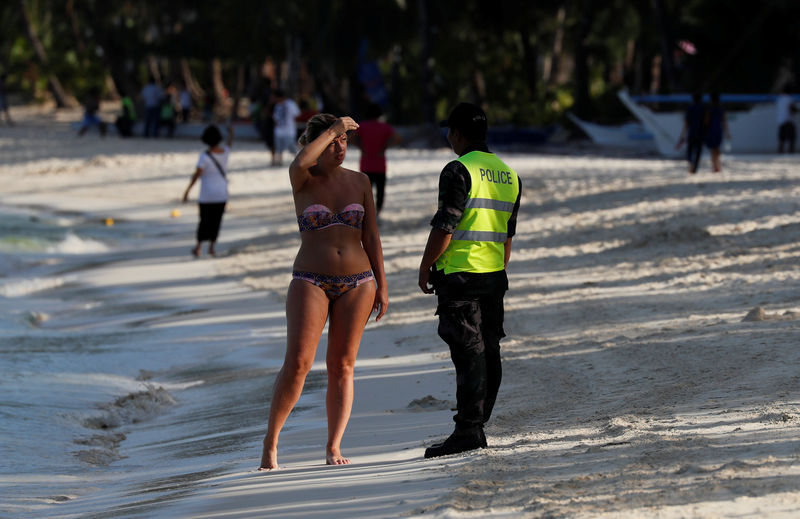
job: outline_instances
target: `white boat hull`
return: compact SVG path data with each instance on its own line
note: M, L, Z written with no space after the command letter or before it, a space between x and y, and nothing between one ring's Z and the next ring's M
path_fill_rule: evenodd
M573 114L568 112L567 117L586 133L595 144L612 147L646 150L656 150L653 135L647 131L643 124L637 122L614 126L601 125L582 120Z
M731 136L731 150L737 153L774 153L777 149L777 137L776 108L774 104L757 104L752 109L742 112L726 112ZM626 91L622 90L617 95L623 103L642 123L649 132L653 134L656 147L659 153L664 156L675 157L683 155L683 149L676 150L675 146L680 136L683 125L684 114L680 112L655 112L650 109L635 102Z

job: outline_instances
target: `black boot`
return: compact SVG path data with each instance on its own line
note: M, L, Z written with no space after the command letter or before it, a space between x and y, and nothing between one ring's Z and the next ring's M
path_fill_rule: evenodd
M481 448L486 448L487 446L485 435L482 428L477 428L472 430L462 431L456 430L443 442L434 445L426 449L424 455L425 458L431 458L464 452Z

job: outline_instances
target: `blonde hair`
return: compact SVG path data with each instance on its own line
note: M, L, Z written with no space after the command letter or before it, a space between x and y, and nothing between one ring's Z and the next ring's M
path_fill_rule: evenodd
M298 140L299 146L304 146L313 141L323 132L332 126L338 119L336 116L326 113L319 113L310 118L303 133Z

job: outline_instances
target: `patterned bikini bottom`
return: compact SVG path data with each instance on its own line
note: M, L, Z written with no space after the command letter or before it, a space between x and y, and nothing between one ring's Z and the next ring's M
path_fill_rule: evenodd
M369 270L360 273L340 276L334 275L328 275L302 271L293 271L292 275L293 279L299 279L310 283L322 289L330 300L334 300L351 290L365 283L374 279L373 271Z

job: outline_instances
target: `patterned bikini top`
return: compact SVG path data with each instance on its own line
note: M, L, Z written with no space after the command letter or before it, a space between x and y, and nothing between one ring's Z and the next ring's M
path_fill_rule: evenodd
M335 225L345 225L357 229L361 229L365 211L364 207L361 204L353 203L346 206L342 211L335 213L326 206L319 204L314 204L307 207L297 218L300 231L307 231L318 230Z

